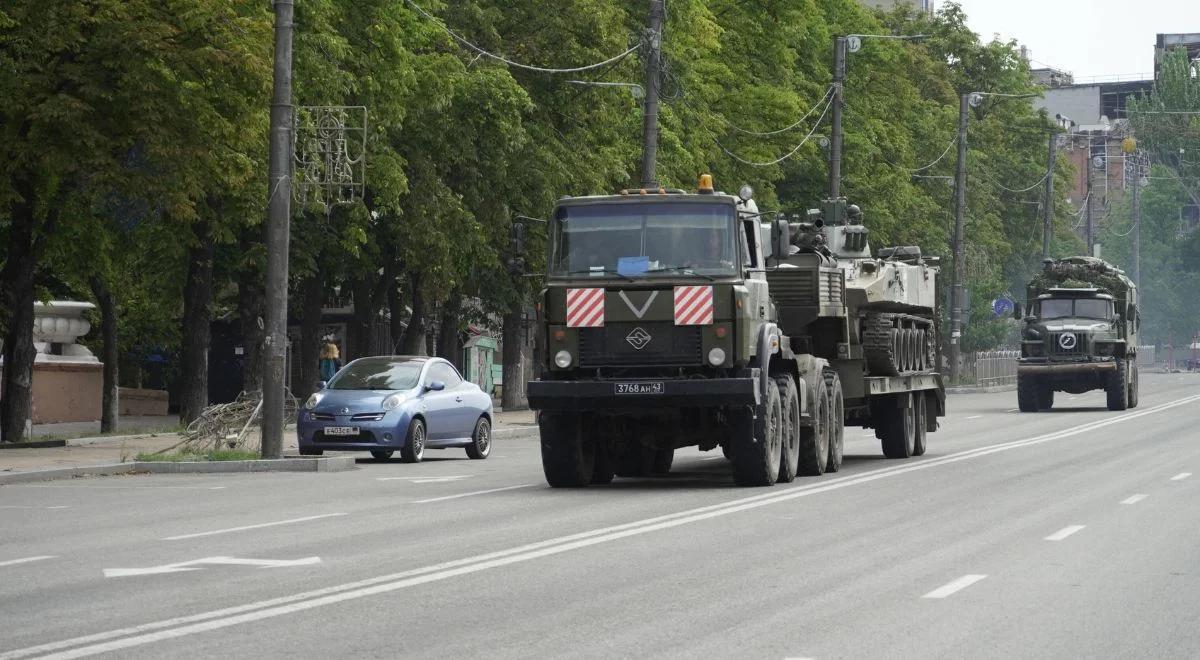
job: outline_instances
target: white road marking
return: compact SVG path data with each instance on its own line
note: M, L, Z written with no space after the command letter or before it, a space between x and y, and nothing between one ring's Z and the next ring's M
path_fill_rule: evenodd
M226 486L178 486L164 485L160 486L138 485L97 485L75 484L13 484L16 486L31 488L70 488L93 489L171 489L194 490L217 490L226 489Z
M16 559L0 561L0 566L6 566L15 565L39 561L43 560L56 558L58 556L31 556L33 557L28 557Z
M103 569L105 578L151 575L189 571L203 570L200 566L205 564L214 565L233 565L256 566L262 568L272 568L291 567L309 565L320 563L320 558L315 556L293 560L277 560L242 558L218 556L159 566L142 568L121 568Z
M968 574L925 594L922 598L931 599L941 599L949 596L986 578L988 576L981 574Z
M1081 530L1085 528L1085 525L1072 525L1064 528L1045 538L1044 540L1051 541L1061 541Z
M1191 476L1192 473L1187 472L1183 472L1169 479L1173 481L1178 481L1186 479Z
M189 534L166 537L160 540L169 541L181 540L249 530L309 521L332 517L348 515L345 513L331 513L259 524L236 527Z
M1148 497L1148 495L1144 494L1135 494L1125 499L1120 502L1122 504L1134 504Z
M982 417L982 415L972 415L974 416L969 416L964 419L970 420L977 419Z
M414 504L438 502L443 501L457 499L467 497L517 489L531 487L530 483L499 488L470 492L440 497L418 500L413 502Z
M572 551L604 543L862 484L899 475L1071 437L1199 401L1199 394L1124 415L1112 417L1045 435L982 447L920 462L880 469L806 485L786 487L721 503L550 539L490 553L463 558L425 567L252 603L132 626L0 653L0 660L12 660L48 652L63 651L47 657L74 658L115 651L307 610Z
M723 454L722 456L717 456L705 457L701 458L701 460L706 461L710 461L723 459L724 458Z
M448 475L446 476L407 477L377 477L376 481L386 481L405 480L414 483L431 483L448 482L471 477L473 475Z
M1014 409L1009 409L1005 412L1017 412L1021 409L1017 408L1012 408Z
M69 507L65 505L51 506L38 506L16 505L0 505L0 509L25 509L48 510L65 509Z

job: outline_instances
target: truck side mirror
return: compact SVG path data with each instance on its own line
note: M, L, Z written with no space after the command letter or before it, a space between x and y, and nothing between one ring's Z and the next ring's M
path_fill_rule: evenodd
M1023 320L1027 323L1031 323L1037 320L1037 317L1033 315L1026 315Z
M1024 307L1022 303L1016 302L1014 305L1013 318L1017 320L1021 320L1024 316Z
M791 242L790 229L790 225L786 217L781 215L774 220L772 227L772 250L773 256L777 262L784 260L789 256Z

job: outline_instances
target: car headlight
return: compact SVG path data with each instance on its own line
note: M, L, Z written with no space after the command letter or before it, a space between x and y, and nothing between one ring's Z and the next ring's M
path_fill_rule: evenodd
M570 366L572 362L572 355L566 350L561 350L556 353L554 360L557 366L564 369Z
M710 350L708 357L710 364L714 366L719 366L725 363L726 355L722 348L717 347Z
M322 399L322 395L319 393L313 393L304 404L305 409L310 410L314 409L321 399Z
M405 394L393 394L384 399L382 405L383 411L389 411L393 410L402 404L407 398Z

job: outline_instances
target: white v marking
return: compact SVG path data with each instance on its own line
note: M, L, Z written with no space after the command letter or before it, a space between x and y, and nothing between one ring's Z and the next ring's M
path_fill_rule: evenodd
M640 309L635 306L627 296L625 291L621 290L619 294L631 311L638 319L642 319L644 315L658 295L659 291L656 290L651 292L651 294Z

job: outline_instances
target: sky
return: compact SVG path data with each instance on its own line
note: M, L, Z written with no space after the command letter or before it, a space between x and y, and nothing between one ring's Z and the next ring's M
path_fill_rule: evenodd
M1200 33L1200 0L956 0L967 15L967 25L986 42L997 32L1004 41L1012 37L1029 48L1034 68L1047 65L1073 73L1077 82L1086 82L1089 77L1140 74L1152 74L1154 45L1158 33ZM935 0L936 8L951 0Z

